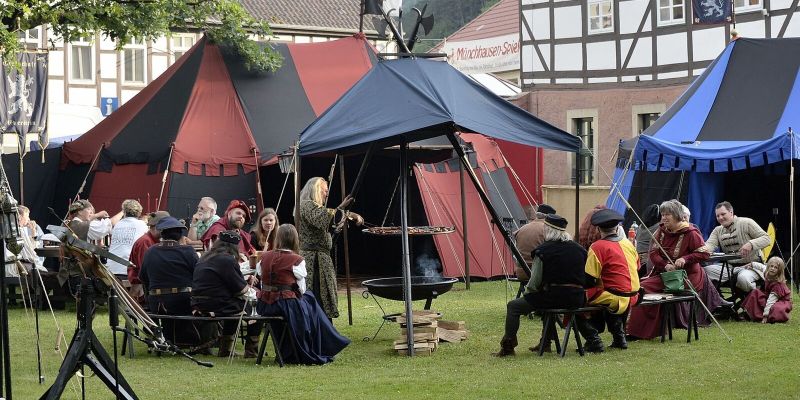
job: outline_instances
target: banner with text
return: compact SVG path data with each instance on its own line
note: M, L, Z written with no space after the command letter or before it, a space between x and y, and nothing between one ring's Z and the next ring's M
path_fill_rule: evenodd
M24 154L26 150L26 135L30 133L39 133L38 141L43 148L47 146L48 140L46 130L47 114L48 58L47 54L37 53L19 53L17 57L22 68L18 70L15 66L3 63L1 69L4 77L0 84L0 126L2 133L16 133L19 143L20 155ZM2 135L0 135L0 146L2 146Z
M466 41L449 41L444 44L441 51L448 55L448 62L463 73L490 73L520 69L520 44L518 35L511 34L497 37Z

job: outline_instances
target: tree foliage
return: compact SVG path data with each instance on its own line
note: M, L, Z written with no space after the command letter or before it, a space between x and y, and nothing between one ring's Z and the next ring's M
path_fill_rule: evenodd
M57 39L62 39L66 42L99 33L115 41L117 48L121 48L132 39L154 40L174 31L201 30L217 43L232 46L243 56L248 68L255 70L273 70L280 66L281 57L268 46L262 47L250 39L250 35L271 36L271 31L266 21L257 21L235 0L15 0L0 1L0 17L3 27L0 31L0 56L4 62L12 64L16 62L15 54L21 50L16 33L47 24L55 36L50 38L51 44Z

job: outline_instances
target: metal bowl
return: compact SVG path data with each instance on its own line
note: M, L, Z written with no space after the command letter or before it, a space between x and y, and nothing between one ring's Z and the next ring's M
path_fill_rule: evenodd
M412 300L416 300L431 299L449 291L458 280L456 278L413 276L411 279L411 294ZM380 278L363 281L362 284L373 296L400 301L404 300L403 277L391 277L389 278Z

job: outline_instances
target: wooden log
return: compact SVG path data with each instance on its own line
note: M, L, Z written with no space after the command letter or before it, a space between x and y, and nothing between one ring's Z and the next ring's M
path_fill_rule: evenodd
M438 328L438 334L439 340L452 343L456 343L466 339L466 331L457 330L453 330Z
M441 328L452 330L466 330L465 325L465 321L451 321L439 320L437 326Z

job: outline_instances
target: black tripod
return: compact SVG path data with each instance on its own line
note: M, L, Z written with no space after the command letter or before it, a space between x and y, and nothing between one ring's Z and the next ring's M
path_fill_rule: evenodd
M81 281L80 297L77 315L78 325L56 379L51 387L39 399L55 400L59 399L69 380L82 366L88 366L116 395L118 399L138 400L138 398L124 378L119 373L115 364L104 349L92 329L92 316L95 303L95 289L91 279L85 278Z
M0 267L0 359L0 398L4 398L8 400L12 400L11 368L10 355L10 347L8 326L7 292L5 266L5 262ZM0 255L4 260L6 250L5 241L0 240Z

